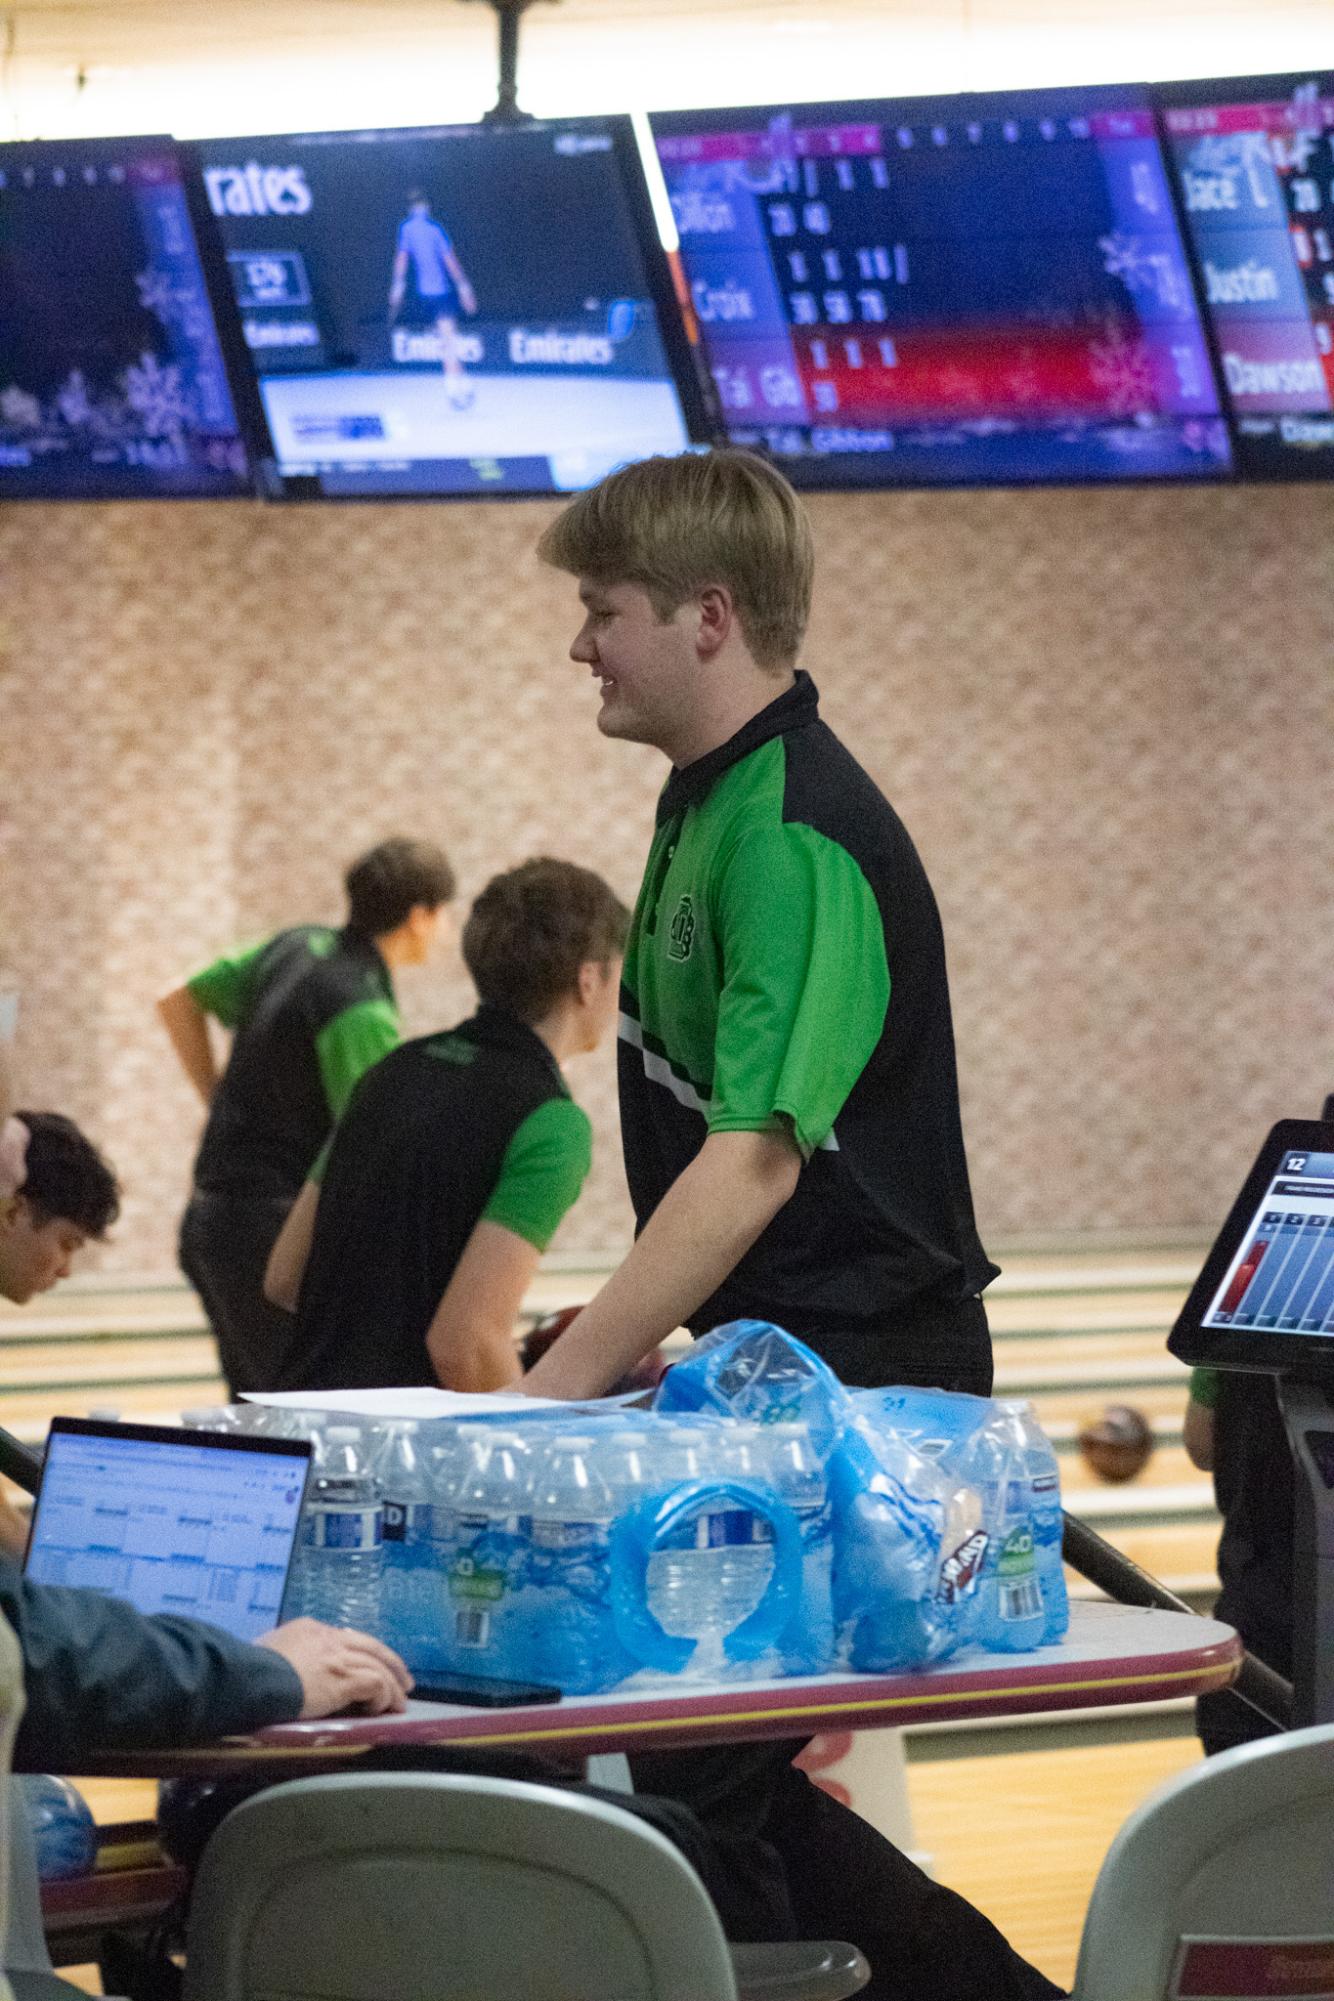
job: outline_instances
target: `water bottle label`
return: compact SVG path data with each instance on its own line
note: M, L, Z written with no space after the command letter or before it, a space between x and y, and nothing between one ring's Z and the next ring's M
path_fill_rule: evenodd
M1043 1605L1040 1588L1034 1576L1010 1581L1000 1580L998 1584L998 1608L1000 1619L1007 1621L1021 1621L1042 1617Z
M464 1648L484 1649L489 1643L491 1635L491 1613L476 1607L460 1607L455 1610L454 1625L454 1638L457 1645Z
M312 1512L309 1546L314 1548L356 1552L374 1550L382 1544L381 1509L375 1508L336 1510L318 1509Z
M535 1517L532 1524L531 1538L534 1548L556 1554L574 1551L596 1553L609 1549L610 1535L608 1525L586 1521L566 1521Z
M507 1584L507 1574L503 1567L488 1564L471 1555L462 1555L455 1562L449 1575L449 1594L455 1600L497 1602L503 1597Z
M1034 1495L1046 1495L1059 1490L1059 1475L1057 1469L1052 1471L1034 1475L1032 1482L1032 1487Z
M990 1539L984 1529L976 1529L951 1553L942 1561L936 1595L938 1600L946 1605L958 1602L974 1588L980 1574Z
M998 1576L1003 1579L1025 1576L1034 1573L1035 1547L1031 1528L1025 1524L1012 1528L1001 1543L998 1560Z
M413 1543L428 1540L431 1533L431 1519L433 1511L428 1503L400 1503L386 1499L383 1504L383 1539L385 1543Z
M1004 1507L1007 1514L1017 1514L1024 1512L1027 1495L1028 1482L1024 1480L1012 1480L1006 1485Z
M729 1508L702 1513L694 1519L694 1546L699 1549L714 1549L728 1547L746 1547L773 1542L773 1530L770 1521L745 1508Z

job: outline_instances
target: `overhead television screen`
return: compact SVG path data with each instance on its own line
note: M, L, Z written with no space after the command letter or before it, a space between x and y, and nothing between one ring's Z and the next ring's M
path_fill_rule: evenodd
M625 460L680 450L705 431L704 408L628 118L547 123L218 140L197 146L208 198L220 228L285 493L332 497L547 492L579 489Z
M1334 77L1273 76L1157 86L1163 125L1233 425L1239 471L1248 476L1334 478Z
M144 496L219 497L251 492L251 477L214 306L231 304L211 294L184 163L171 139L145 138L0 145L0 497L93 499Z
M1231 473L1230 441L1150 102L1141 87L1107 88L653 114L651 126L680 235L681 253L702 341L733 441L768 448L798 485L863 486L1216 478Z

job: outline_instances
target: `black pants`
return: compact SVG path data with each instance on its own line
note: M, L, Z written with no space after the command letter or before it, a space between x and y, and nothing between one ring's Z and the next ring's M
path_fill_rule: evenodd
M233 1399L243 1393L276 1389L281 1378L281 1362L293 1338L294 1317L266 1300L262 1290L267 1261L291 1207L291 1198L251 1198L197 1191L187 1207L180 1230L179 1257L182 1270L201 1298L218 1347L222 1371Z
M638 1755L630 1759L637 1791L682 1802L702 1825L716 1864L729 1878L729 1936L737 1940L836 1938L858 1945L873 1970L865 2001L1044 2001L1062 1991L1015 1953L994 1926L963 1898L934 1882L857 1814L828 1795L792 1763L808 1740L780 1740ZM909 1321L869 1336L825 1337L811 1342L845 1382L863 1386L912 1385L989 1395L993 1379L989 1333L980 1298L915 1313Z

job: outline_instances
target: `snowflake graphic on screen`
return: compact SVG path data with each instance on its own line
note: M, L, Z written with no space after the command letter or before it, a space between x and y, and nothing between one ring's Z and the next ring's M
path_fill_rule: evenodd
M54 401L57 412L66 425L74 429L91 425L96 411L82 370L74 369L56 394Z
M1121 322L1110 316L1105 322L1105 336L1091 342L1089 348L1089 366L1091 379L1103 397L1108 414L1115 416L1131 416L1154 411L1156 402L1152 358L1143 337L1129 334Z
M1105 272L1123 283L1131 294L1150 294L1166 309L1182 314L1190 314L1191 302L1183 273L1168 251L1146 248L1143 238L1118 232L1097 239L1103 255Z
M143 353L138 363L126 368L122 379L126 402L139 419L146 436L178 439L194 415L191 398L181 381L181 370L175 365L163 365L152 353Z
M0 394L0 420L9 428L16 431L33 430L40 428L42 420L41 406L38 398L14 385L9 385Z
M141 306L152 314L165 326L187 321L191 315L198 316L200 309L198 293L193 286L174 283L169 274L150 268L135 274L135 282Z

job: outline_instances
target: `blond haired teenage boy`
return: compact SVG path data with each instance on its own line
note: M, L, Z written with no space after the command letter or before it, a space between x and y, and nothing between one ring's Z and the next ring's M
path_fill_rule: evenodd
M570 655L598 681L602 734L656 746L671 762L625 956L619 1053L623 1149L640 1235L621 1267L523 1382L532 1392L571 1398L600 1391L683 1322L696 1334L741 1315L773 1320L809 1343L850 1384L916 1383L987 1393L993 1374L982 1290L995 1273L977 1238L963 1147L943 941L933 894L911 840L887 800L819 717L817 690L798 666L815 569L810 524L792 488L761 459L732 450L631 464L577 498L542 536L540 555L577 578L584 616ZM971 1906L937 1886L794 1767L792 1742L637 1758L636 1782L690 1803L752 1889L759 1928L854 1940L875 1969L868 1996L987 2001L1056 1993Z

